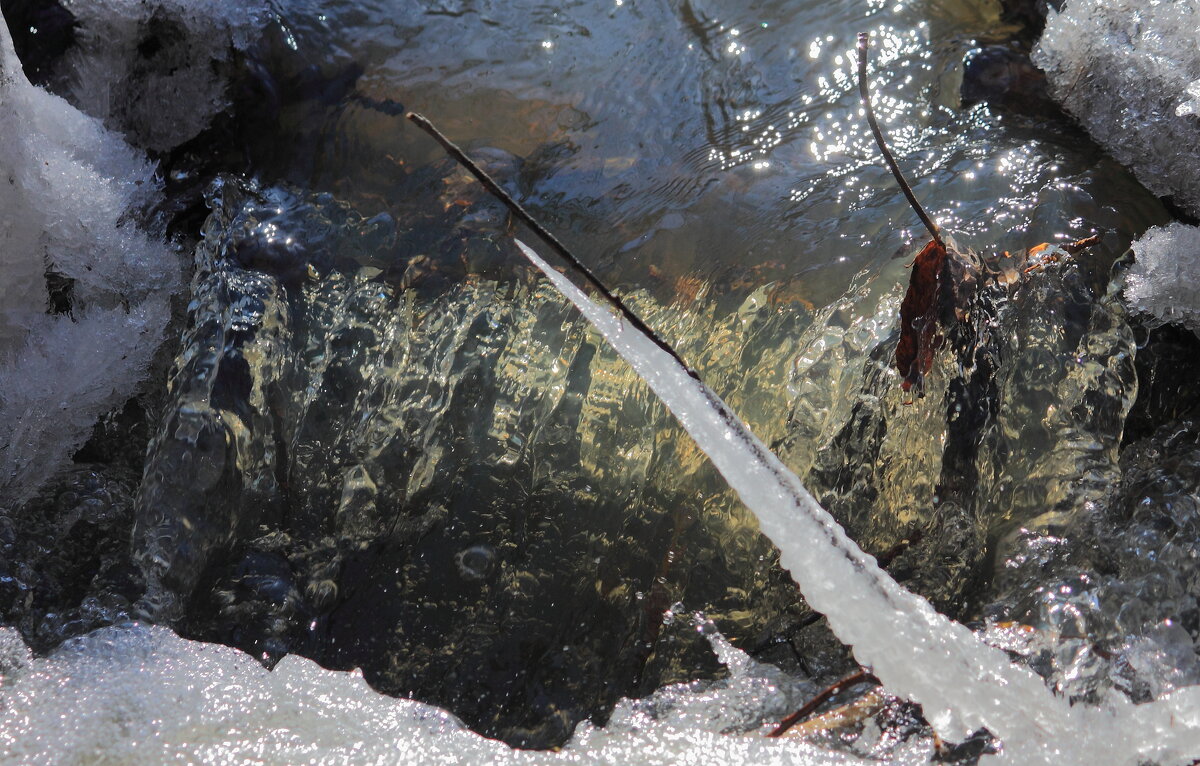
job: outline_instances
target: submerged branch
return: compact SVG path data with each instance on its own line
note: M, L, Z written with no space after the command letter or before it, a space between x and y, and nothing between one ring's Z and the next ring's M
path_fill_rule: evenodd
M858 75L860 95L872 133L891 171L911 206L929 231L934 241L940 246L944 246L939 228L928 215L916 198L888 147L873 111L866 75L867 56L869 45L869 33L861 32L858 36Z

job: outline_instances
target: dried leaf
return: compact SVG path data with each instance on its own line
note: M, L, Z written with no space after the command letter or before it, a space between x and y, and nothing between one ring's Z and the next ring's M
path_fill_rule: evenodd
M900 308L901 332L895 355L896 368L903 377L901 390L921 395L924 376L931 370L937 351L943 343L945 330L955 322L965 321L969 314L980 274L1004 284L1011 284L1048 264L1078 253L1099 241L1097 235L1062 245L1044 243L1014 255L1007 253L990 261L988 270L981 269L979 258L969 251L961 251L949 240L930 240L913 261L909 285Z
M909 285L901 306L901 334L896 350L896 367L903 377L901 387L906 393L915 386L920 392L922 377L931 369L934 352L941 345L942 339L935 309L937 304L943 266L947 256L946 249L935 240L930 240L913 261Z
M1093 236L1062 245L1050 243L1042 243L1028 250L1028 263L1024 269L1025 273L1031 272L1050 263L1058 261L1064 258L1077 253L1099 242L1099 235Z

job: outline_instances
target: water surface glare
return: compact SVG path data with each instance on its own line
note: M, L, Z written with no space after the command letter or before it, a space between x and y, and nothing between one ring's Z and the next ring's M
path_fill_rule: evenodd
M730 656L786 691L737 719L740 732L760 729L784 707L857 667L838 635L878 658L911 635L877 626L845 578L828 576L807 604L756 520L660 400L514 244L531 235L403 114L420 111L458 142L668 341L880 567L879 581L929 624L944 625L910 591L1024 660L1021 681L1079 703L1157 699L1200 677L1193 650L1200 616L1188 591L1195 551L1164 532L1163 517L1193 523L1170 492L1140 497L1127 479L1184 471L1198 452L1142 414L1143 447L1122 453L1127 418L1138 392L1138 339L1108 275L1132 239L1168 217L1162 205L1047 102L1034 110L961 101L968 52L1013 36L994 1L823 2L442 0L438 2L277 0L230 22L197 67L210 91L229 79L229 100L208 129L173 147L171 130L124 131L159 160L165 199L148 215L181 239L189 277L160 367L134 408L102 422L73 465L0 526L0 544L20 562L0 608L37 650L129 616L243 650L267 667L304 656L331 670L359 669L374 690L442 707L485 736L534 750L595 738L609 717L671 715L659 692L737 675ZM911 396L893 365L908 264L926 236L878 154L859 103L853 43L860 30L873 35L869 80L879 117L919 199L965 252L962 305L940 307L945 341ZM977 750L997 744L979 725L1039 752L1037 708L1024 718L1000 697L976 700L965 684L943 705L929 681L881 670L886 682L932 707L890 697L862 721L821 734L821 743L851 758L924 760L932 744L930 721ZM128 73L183 54L167 5L130 26ZM120 656L190 656L164 629L133 626L77 645L121 645ZM1025 272L1026 247L1097 235L1100 244L1074 257ZM675 614L704 613L741 654L719 644ZM1073 718L1050 711L1055 743ZM1160 448L1178 452L1178 464L1156 465ZM809 582L839 567L812 561ZM960 645L978 649L974 635L955 625ZM1169 582L1171 602L1149 595Z

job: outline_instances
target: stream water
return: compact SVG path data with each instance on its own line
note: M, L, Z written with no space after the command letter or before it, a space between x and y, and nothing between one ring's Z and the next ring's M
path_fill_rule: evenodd
M1200 678L1192 646L1200 627L1191 581L1195 432L1162 402L1175 395L1159 374L1154 402L1138 399L1137 348L1146 342L1108 286L1113 263L1147 227L1171 220L1163 205L1052 106L968 74L968 90L994 98L963 105L964 59L983 45L1019 50L1019 30L990 2L493 2L280 2L254 15L256 34L221 62L228 98L206 129L172 139L136 109L104 115L159 160L165 195L148 215L181 243L191 280L155 375L121 413L103 420L68 470L45 480L37 498L6 513L3 619L38 649L129 616L168 624L185 636L237 646L268 665L296 653L334 669L360 668L376 690L442 705L480 732L520 746L559 746L584 718L603 723L619 698L724 673L701 634L668 614L701 610L736 646L808 683L830 681L854 667L848 653L804 602L747 510L648 389L556 291L518 257L507 213L402 115L418 110L465 147L684 357L890 572L950 616L983 627L1070 698L1095 699L1115 687L1139 702ZM907 264L926 236L880 159L859 107L852 47L859 30L875 38L870 83L891 145L925 207L962 245L990 254L1100 234L1096 248L987 293L910 402L892 365ZM135 28L137 72L160 66L176 31L168 8ZM48 58L46 83L69 93L69 69ZM1159 354L1185 353L1194 339L1164 339Z

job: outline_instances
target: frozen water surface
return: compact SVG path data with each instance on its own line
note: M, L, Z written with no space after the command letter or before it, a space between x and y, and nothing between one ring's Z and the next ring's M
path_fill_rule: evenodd
M877 762L796 740L762 738L761 724L796 703L797 694L762 670L742 655L730 679L715 685L666 687L647 700L621 703L607 728L584 726L560 752L520 751L473 733L448 712L418 702L388 698L370 689L359 674L327 671L308 660L289 656L270 672L239 650L181 639L162 627L134 625L105 629L71 641L47 658L31 658L14 630L0 629L0 761L16 764L248 763L527 764L588 764L753 763L804 766ZM933 746L927 740L900 747L892 755L895 764L925 763Z
M1177 322L1195 331L1200 331L1200 294L1197 290L1197 278L1200 274L1200 228L1177 222L1164 227L1156 227L1149 230L1131 246L1135 256L1135 261L1128 276L1124 295L1134 310L1152 317L1159 322Z
M871 719L845 741L769 742L758 735L851 661L810 609L824 612L837 638L949 739L986 725L1011 763L1186 761L1196 754L1194 546L1192 425L1173 425L1126 449L1121 430L1136 390L1134 333L1104 280L1109 262L1165 212L1128 174L1054 117L1025 119L956 103L963 52L998 28L990 3L745 3L287 3L71 2L79 37L49 81L72 105L25 82L6 35L0 50L4 294L0 304L3 599L26 636L61 638L136 609L272 661L295 651L364 676L324 671L291 653L270 674L245 655L143 626L103 629L36 659L6 630L1 738L19 761L265 760L459 762L927 762L933 751L925 724L891 740ZM1068 106L1156 191L1190 205L1187 143L1197 100L1188 4L1078 3L1053 20L1042 53ZM850 44L863 26L879 41L870 79L897 151L938 220L987 252L1100 232L1101 247L981 301L969 333L956 335L931 372L926 399L904 405L889 361L913 224L858 117ZM396 119L405 107L430 112L545 218L705 375L705 389L547 270L656 390L648 391L548 283L514 266L504 213L434 158L432 144ZM133 392L168 321L177 264L147 209L188 210L223 163L194 267L185 326L141 483L84 465L51 480L97 419ZM1168 256L1193 235L1175 227L1146 236L1126 296L1163 320L1187 316ZM712 637L728 679L672 683L722 673L698 633L662 617L677 596L700 603L743 648L789 667L782 672ZM509 742L566 743L561 753L522 753L475 735L441 709L368 692L363 679L396 695L437 699ZM142 564L85 584L95 533L112 531ZM989 596L987 645L906 587L967 618ZM758 517L757 524L655 398L661 396ZM1101 103L1102 75L1121 83L1126 102ZM997 593L971 593L974 578L996 577ZM77 598L58 613L51 584ZM1108 563L1083 560L1089 547L1112 554ZM44 482L48 496L17 504ZM759 442L713 391L750 422ZM164 162L160 179L142 149Z

